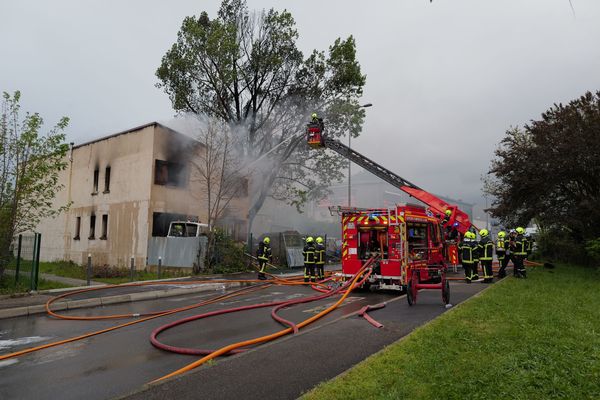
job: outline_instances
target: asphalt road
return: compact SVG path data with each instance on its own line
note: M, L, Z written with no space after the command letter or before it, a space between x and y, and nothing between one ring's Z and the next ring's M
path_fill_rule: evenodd
M277 286L215 304L134 325L80 341L40 351L13 359L0 361L0 398L4 400L13 399L108 399L134 392L148 382L194 361L199 357L174 354L155 349L149 342L150 331L161 325L188 316L213 310L311 295L317 293L308 288ZM173 329L159 336L163 342L173 345L206 348L218 348L231 343L278 331L282 327L270 318L270 307L196 321ZM120 324L125 320L89 321L76 321L56 320L43 315L0 320L0 354L6 353ZM120 313L141 313L192 304L224 291L219 291L147 301L68 311L75 315L102 315ZM310 327L320 326L354 312L366 304L373 304L393 298L398 294L354 293L339 309ZM332 298L290 308L279 313L285 318L298 322L311 316L325 306L333 302ZM260 371L250 368L243 371L242 375L249 376ZM290 363L294 364L294 345L287 356ZM218 393L204 398L223 398ZM111 294L117 294L120 289L110 289ZM375 330L363 320L360 324ZM294 344L296 338L282 343ZM234 356L236 360L245 360L249 358ZM269 345L258 347L256 353ZM104 291L96 295L107 295ZM79 297L90 297L89 293ZM166 398L176 398L167 394ZM441 308L438 300L436 307ZM220 360L215 366L222 365ZM237 379L235 374L230 379Z
M417 305L410 307L404 298L389 302L386 307L368 314L385 325L382 329L376 329L359 316L338 319L323 325L257 348L248 352L222 359L214 365L204 366L160 384L149 385L123 398L129 400L186 399L202 398L207 399L295 399L321 382L333 378L377 351L405 336L414 329L448 310L441 305L440 291L420 291ZM451 282L452 303L456 305L485 288L486 284L476 283L468 285L461 282ZM368 304L374 304L379 301L374 299ZM432 351L442 351L445 349L432 349Z

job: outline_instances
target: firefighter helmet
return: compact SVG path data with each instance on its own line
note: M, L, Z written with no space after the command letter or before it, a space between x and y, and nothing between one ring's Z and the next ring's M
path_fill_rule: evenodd
M504 231L500 231L499 233L498 231L498 238L505 238L506 234Z
M311 114L311 118L313 119L317 119L318 117L317 113L312 112L314 113Z
M520 227L517 227L516 230L517 234L520 234L521 235L525 233L525 232L524 228Z
M316 243L323 243L323 238L321 237L317 237L316 239Z
M475 234L472 232L468 231L465 233L465 237L469 239L471 239L475 238Z
M310 236L306 238L306 243L312 243L314 241L313 237Z
M489 232L487 229L481 229L479 232L479 234L482 238L488 236Z
M449 217L451 216L452 212L450 209L448 209L445 211L445 215Z
M269 237L265 237L263 240L263 243L268 244L270 243L270 239Z

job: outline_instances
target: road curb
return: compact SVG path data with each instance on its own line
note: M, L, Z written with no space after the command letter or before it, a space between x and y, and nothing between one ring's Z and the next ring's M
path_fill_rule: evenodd
M184 287L141 292L87 299L73 300L64 300L52 303L51 307L52 311L57 311L102 306L114 304L141 301L162 298L171 297L202 292L242 286L242 282L236 282L226 283L220 282L218 283L194 284L194 287L186 288ZM46 313L46 307L44 303L35 305L3 309L0 310L0 320L2 319L32 315ZM69 288L72 292L74 288Z

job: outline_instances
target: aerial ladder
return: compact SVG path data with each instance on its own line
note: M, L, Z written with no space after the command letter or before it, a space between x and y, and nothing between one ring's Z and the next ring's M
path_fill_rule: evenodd
M451 214L449 220L444 224L449 227L455 226L462 235L470 229L474 225L470 222L468 214L461 210L455 205L450 204L436 196L424 190L413 183L403 178L347 146L335 139L328 137L324 132L322 120L317 120L307 124L307 141L309 145L314 148L328 148L346 158L399 189L427 205L431 211L441 216L445 215L446 210L451 210Z

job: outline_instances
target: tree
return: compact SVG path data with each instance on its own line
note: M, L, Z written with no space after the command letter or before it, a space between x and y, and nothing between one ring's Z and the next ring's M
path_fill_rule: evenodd
M532 121L523 128L513 128L509 130L497 149L489 171L489 177L486 183L486 191L496 197L490 210L492 214L513 225L526 225L533 217L541 227L565 230L577 244L600 236L600 92L586 94L566 105L556 104L544 113L540 121Z
M192 168L191 179L200 183L202 187L206 189L201 192L200 200L206 205L208 216L208 225L212 228L212 232L209 236L207 254L207 259L212 261L215 245L215 231L228 211L232 201L247 189L247 179L240 173L241 163L234 151L234 142L228 126L221 121L214 119L209 119L201 124L195 139L199 142L196 156L191 159Z
M64 187L58 184L58 173L66 168L65 156L68 149L63 131L67 127L69 119L64 117L45 135L40 134L43 124L43 120L38 113L26 113L22 121L20 115L20 92L16 91L12 97L4 91L0 121L0 277L2 276L10 257L10 248L14 236L34 228L42 218L53 217L66 209L67 205L57 208L52 204L57 192Z
M356 45L352 35L344 40L337 38L326 53L314 50L306 59L295 44L299 36L290 12L270 10L250 13L244 0L224 0L216 18L210 19L205 11L198 17L186 17L178 34L177 40L163 58L157 73L160 82L158 86L168 94L175 110L216 118L229 125L236 136L240 156L247 164L259 159L268 161L258 165L252 164L261 171L251 179L251 203L248 214L248 233L255 217L269 195L300 207L308 199L323 196L324 190L333 180L341 180L345 160L323 152L310 152L302 137L306 121L311 112L316 111L326 119L327 134L336 138L348 132L355 137L360 133L365 111L359 108L358 101L366 80L356 59Z

